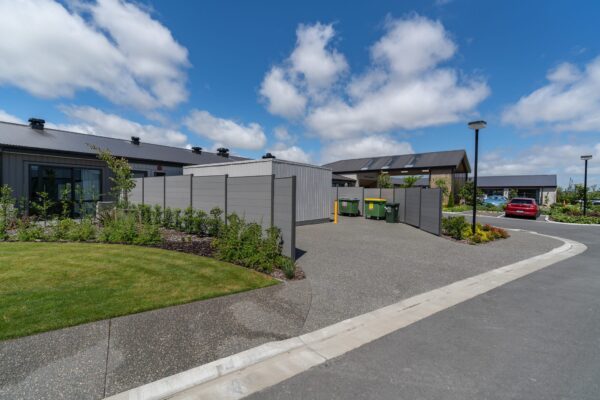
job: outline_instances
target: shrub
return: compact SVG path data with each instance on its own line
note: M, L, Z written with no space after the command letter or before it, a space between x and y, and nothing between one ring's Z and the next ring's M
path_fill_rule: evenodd
M180 209L177 209L173 210L173 224L172 228L176 230L181 231L182 229L182 218L181 211Z
M146 224L151 224L152 222L152 208L147 205L142 204L138 205L138 210L140 217L141 221Z
M77 223L73 220L68 218L58 220L54 221L50 229L50 232L47 238L49 240L59 241L60 240L67 240L69 233L73 227Z
M183 227L186 233L194 233L194 210L190 207L188 207L184 210L183 215Z
M469 225L466 220L462 215L458 217L447 217L443 218L442 223L442 230L444 234L449 236L457 240L461 240L464 239L463 232Z
M192 224L192 228L193 232L199 235L208 235L208 214L202 210L197 210L193 217Z
M171 208L167 207L166 207L164 211L164 213L162 222L162 226L166 228L173 228L173 212Z
M227 224L222 226L219 235L213 243L217 258L263 272L271 273L275 267L281 268L288 278L293 277L295 272L295 266L292 260L281 255L281 236L279 228L270 228L263 232L262 227L256 223L247 223L235 214L227 217Z
M91 241L95 239L97 235L97 228L93 222L90 218L85 218L79 223L75 223L67 233L67 239L70 241Z
M152 210L152 219L151 223L155 225L162 226L163 223L162 218L162 209L160 205L155 205Z
M220 233L224 225L223 218L222 219L223 212L220 208L216 207L210 210L210 216L207 221L207 232L209 236L215 237L219 236Z
M29 241L44 240L45 236L44 229L39 225L30 219L25 217L21 219L17 222L17 234L16 236L18 241L22 241L26 242Z
M126 244L149 245L155 244L161 241L159 227L156 225L139 222L134 214L130 214L121 216L113 221L104 226L100 233L98 238L100 242Z
M160 233L159 226L151 224L140 224L137 228L137 235L134 239L132 243L138 245L153 245L161 242L162 238Z

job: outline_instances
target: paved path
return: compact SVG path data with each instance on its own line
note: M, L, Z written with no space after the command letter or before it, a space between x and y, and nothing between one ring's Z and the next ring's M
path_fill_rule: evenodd
M96 399L119 392L264 343L298 335L395 302L399 300L557 247L557 241L516 232L513 239L481 247L457 244L404 225L348 218L342 218L339 225L327 224L298 227L298 247L306 253L298 260L309 276L306 280L235 295L93 323L0 343L0 398L13 399L61 398Z
M600 256L600 228L556 225L543 222L502 219L488 219L495 224L507 227L529 229L548 234L565 237L584 243L589 249L582 254L551 266L416 323L250 397L254 399L554 399L598 399L600 388Z

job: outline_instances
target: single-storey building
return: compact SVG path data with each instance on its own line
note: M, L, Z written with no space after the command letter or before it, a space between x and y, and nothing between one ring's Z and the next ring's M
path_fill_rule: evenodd
M332 174L332 186L335 187L355 187L356 185L356 179L351 178L346 176L336 174Z
M182 175L184 166L241 160L244 158L230 156L227 149L222 149L218 154L206 152L199 147L189 149L146 143L134 136L130 140L79 133L47 128L43 120L31 119L29 125L0 122L0 185L7 184L12 188L15 197L34 200L38 192L47 192L54 201L58 203L65 188L80 188L86 202L92 202L96 199L107 200L111 184L109 179L110 171L105 163L97 159L93 146L110 151L113 155L126 158L129 162L136 177L149 176ZM78 192L72 189L71 194L73 201Z
M427 187L436 188L439 180L443 179L450 193L455 195L465 183L471 169L465 150L454 150L427 153L396 155L342 160L323 165L331 169L334 175L354 179L354 186L369 188L377 187L378 176L382 173L388 173L391 178L412 175L422 176L428 182Z
M226 175L230 178L234 177L257 176L271 175L276 178L296 177L296 223L299 225L329 221L332 206L331 195L332 174L330 169L313 165L277 159L269 155L269 157L258 160L246 160L213 164L186 166L182 169L184 174L198 176L209 176Z
M557 182L557 175L512 175L510 176L484 176L478 177L478 187L487 195L501 195L505 197L523 197L534 198L539 204L550 205L556 202Z

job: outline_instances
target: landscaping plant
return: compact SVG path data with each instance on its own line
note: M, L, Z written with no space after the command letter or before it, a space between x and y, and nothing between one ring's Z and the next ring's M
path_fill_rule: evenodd
M442 230L443 234L457 240L465 240L472 244L484 243L500 239L505 239L510 237L509 233L504 229L492 226L488 224L482 226L481 224L477 223L476 226L476 232L472 232L472 227L462 215L458 217L445 217L442 221Z

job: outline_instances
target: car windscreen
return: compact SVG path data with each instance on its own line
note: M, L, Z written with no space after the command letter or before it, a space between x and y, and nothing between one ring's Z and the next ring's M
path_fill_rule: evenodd
M527 199L513 199L509 202L512 204L533 204L533 200Z

